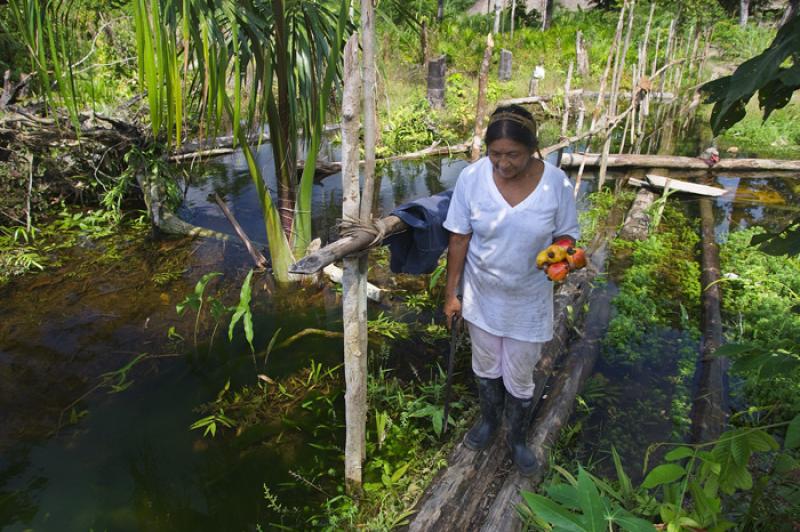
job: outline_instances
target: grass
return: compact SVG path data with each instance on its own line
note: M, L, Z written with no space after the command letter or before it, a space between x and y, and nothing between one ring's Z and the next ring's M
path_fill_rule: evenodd
M791 101L785 108L774 111L765 122L762 114L755 96L748 104L746 116L738 123L723 133L719 140L719 145L722 150L735 146L741 155L754 154L763 157L783 159L800 159L800 94L796 93Z

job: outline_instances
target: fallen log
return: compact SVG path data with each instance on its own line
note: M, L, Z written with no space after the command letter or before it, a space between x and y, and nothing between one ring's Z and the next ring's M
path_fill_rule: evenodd
M374 234L367 231L358 231L355 235L344 237L301 259L290 267L290 273L301 274L313 274L336 261L348 255L365 250L375 238ZM379 224L384 227L384 237L407 229L408 225L398 217L391 215L379 220Z
M652 167L673 168L685 170L704 170L710 172L728 171L733 170L743 171L764 170L787 171L800 171L800 160L748 159L723 159L710 167L703 160L693 157L657 155L622 154L620 155L608 155L608 167ZM595 167L600 165L600 155L571 153L565 153L562 158L562 167L576 167L583 163L587 166Z
M712 441L718 438L723 432L727 417L726 391L728 360L724 357L714 356L714 352L723 342L720 306L721 302L719 249L715 236L715 225L712 200L703 197L700 201L702 247L701 300L702 304L702 335L696 379L698 385L693 402L691 416L692 423L691 432L692 441L696 443Z
M647 209L652 205L656 198L655 193L643 188L639 190L631 208L626 216L623 226L620 231L620 237L629 240L644 240L647 236L649 230L650 218Z

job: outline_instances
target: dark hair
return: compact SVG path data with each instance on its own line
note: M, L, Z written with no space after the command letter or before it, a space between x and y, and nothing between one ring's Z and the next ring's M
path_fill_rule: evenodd
M486 146L499 139L509 139L520 143L535 151L538 147L538 142L535 119L529 111L517 104L497 107L491 116L484 140Z

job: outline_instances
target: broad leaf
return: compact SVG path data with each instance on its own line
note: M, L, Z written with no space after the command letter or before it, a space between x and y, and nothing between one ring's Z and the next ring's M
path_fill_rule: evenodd
M787 429L784 440L784 449L794 449L800 446L800 414L798 414L791 421Z
M584 516L584 520L589 530L596 532L602 532L606 527L604 516L604 511L605 507L596 487L589 475L581 466L578 473L578 499Z
M685 472L684 468L675 464L662 464L650 471L643 482L642 487L649 489L660 485L676 481L677 480L684 476Z
M690 448L686 447L677 447L665 455L665 460L670 461L675 461L683 459L690 457L694 455L694 450Z
M568 532L585 532L587 529L581 523L580 519L576 516L556 503L540 495L531 492L523 491L522 495L529 508L538 516L551 524Z

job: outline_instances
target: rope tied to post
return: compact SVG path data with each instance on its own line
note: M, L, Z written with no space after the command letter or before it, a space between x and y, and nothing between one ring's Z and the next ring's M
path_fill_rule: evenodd
M337 226L340 236L345 237L353 237L357 236L359 232L365 232L374 237L367 247L370 248L380 244L386 236L387 229L383 220L371 218L367 221L354 218L348 216L337 221Z

